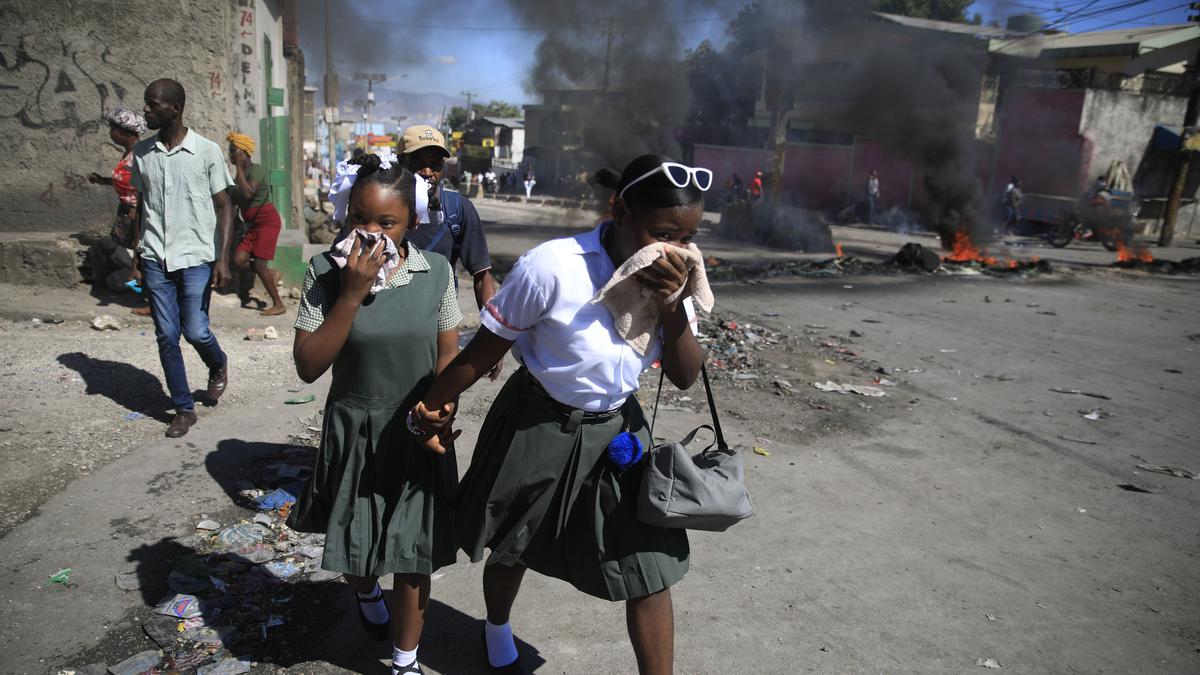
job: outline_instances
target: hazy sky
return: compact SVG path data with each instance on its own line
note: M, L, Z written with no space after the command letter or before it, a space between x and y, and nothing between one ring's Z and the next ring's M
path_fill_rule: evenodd
M332 0L335 68L343 78L358 72L382 73L388 76L387 88L420 93L435 92L458 97L461 91L475 91L477 100L501 99L516 103L536 102L536 96L526 91L523 84L539 34L521 27L503 0L447 0L439 4L426 3L427 11L411 11L411 4L374 0ZM1188 3L1169 0L979 0L968 13L980 12L986 21L1025 11L1039 11L1052 26L1071 32L1114 29L1132 25L1185 23ZM699 9L685 0L664 0L688 48L706 39L722 44L726 25L743 4L743 0L717 0L715 9ZM324 70L323 17L321 0L300 2L301 47L304 51L309 82L319 86ZM603 13L604 3L597 3L597 17Z

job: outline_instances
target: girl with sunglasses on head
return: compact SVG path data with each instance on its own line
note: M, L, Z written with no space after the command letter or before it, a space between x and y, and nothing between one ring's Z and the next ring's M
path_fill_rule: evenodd
M520 666L508 618L527 568L565 581L588 595L626 603L628 629L640 673L670 673L673 665L673 613L670 588L687 573L689 552L685 530L653 527L637 520L636 503L643 465L617 466L607 453L618 437L652 447L647 423L635 396L639 375L657 360L672 383L685 390L696 380L703 356L693 332L687 257L703 213L702 192L711 186L711 170L688 167L657 155L642 155L627 166L617 180L612 219L586 233L545 243L522 255L496 295L483 307L479 333L434 382L409 417L410 427L437 453L457 435L450 429L456 399L511 349L522 367L511 376L489 410L457 499L456 530L460 546L477 562L491 548L482 579L487 615L483 637L491 669L516 671ZM592 300L622 264L642 248L663 243L661 257L636 273L638 281L653 293L661 319L656 336L639 351L619 335L609 308Z

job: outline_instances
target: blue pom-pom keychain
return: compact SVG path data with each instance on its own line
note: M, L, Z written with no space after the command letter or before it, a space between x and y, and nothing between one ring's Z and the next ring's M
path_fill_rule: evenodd
M636 435L623 431L613 438L606 450L609 461L620 471L625 471L632 467L643 457L643 444Z

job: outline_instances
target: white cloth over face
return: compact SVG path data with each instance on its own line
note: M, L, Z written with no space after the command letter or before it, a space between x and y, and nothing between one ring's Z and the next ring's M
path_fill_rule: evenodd
M690 273L687 283L667 299L674 303L687 289L695 303L706 312L711 312L714 305L714 299L706 274L701 253L694 243L689 243L686 249L663 242L656 242L637 251L616 270L612 277L591 301L603 304L612 315L617 334L643 356L646 352L652 339L659 334L661 320L660 305L653 291L636 276L636 272L648 267L671 250L682 257Z
M380 233L373 234L356 228L346 237L333 246L330 253L334 263L340 268L344 268L356 244L361 237L363 241L363 250L361 255L367 255L381 240L383 243L384 263L372 285L369 293L373 295L387 287L387 280L392 271L399 265L400 261L398 250L390 238Z
M483 326L503 339L514 341L513 352L553 399L566 405L591 412L609 411L623 404L628 396L639 389L639 375L661 357L662 340L653 340L645 354L640 354L616 333L612 315L606 307L591 302L600 288L613 276L616 268L601 244L600 235L606 223L589 232L543 243L522 256L505 279L498 293L485 305L479 317ZM695 320L690 297L682 302L690 322Z

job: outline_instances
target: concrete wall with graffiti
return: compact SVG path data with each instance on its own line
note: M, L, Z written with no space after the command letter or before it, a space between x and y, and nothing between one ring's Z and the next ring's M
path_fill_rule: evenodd
M116 198L110 187L90 185L84 177L93 170L107 176L120 158L120 150L110 142L103 112L117 106L141 110L145 85L159 77L179 79L188 93L185 122L200 133L223 144L224 135L235 123L233 68L238 67L234 44L239 0L191 0L167 4L157 0L127 0L121 3L6 0L0 4L0 154L6 159L0 181L0 232L73 232L106 228L115 214Z

